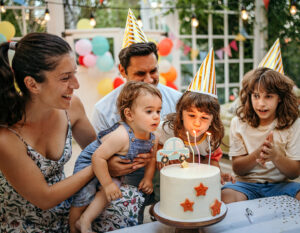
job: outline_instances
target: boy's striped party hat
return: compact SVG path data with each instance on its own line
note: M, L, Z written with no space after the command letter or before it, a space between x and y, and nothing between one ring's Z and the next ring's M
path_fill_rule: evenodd
M259 67L264 67L272 69L284 75L283 66L281 54L280 43L278 38L265 56L262 60L258 66Z

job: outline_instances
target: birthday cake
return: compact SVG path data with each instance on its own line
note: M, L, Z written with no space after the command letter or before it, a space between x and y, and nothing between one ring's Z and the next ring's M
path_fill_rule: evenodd
M188 163L184 164L174 164L163 167L160 172L160 198L159 211L166 216L174 218L178 220L189 220L205 218L209 218L220 214L221 204L221 194L220 169L217 167L204 164L192 163ZM175 140L179 146L178 138L172 138L167 140L163 149L157 152L157 158L162 160L169 155L173 155L175 151L181 151L184 149L179 147L171 149L170 146L176 147ZM184 152L179 152L180 156L183 156ZM187 153L184 157L188 157Z

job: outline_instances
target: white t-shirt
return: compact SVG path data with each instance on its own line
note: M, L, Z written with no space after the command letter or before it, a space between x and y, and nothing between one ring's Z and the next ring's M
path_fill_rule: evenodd
M229 156L239 156L241 155L250 154L258 148L265 140L269 133L273 130L273 143L277 146L279 151L285 156L292 160L300 160L300 119L298 118L290 128L281 130L276 130L275 128L278 120L275 120L270 124L266 126L261 126L254 128L249 125L245 122L242 122L237 116L232 119L230 129L230 149ZM287 177L278 170L275 166L271 160L265 163L266 168L264 168L259 164L254 167L249 173L244 176L237 176L237 180L247 182L279 182L287 180Z

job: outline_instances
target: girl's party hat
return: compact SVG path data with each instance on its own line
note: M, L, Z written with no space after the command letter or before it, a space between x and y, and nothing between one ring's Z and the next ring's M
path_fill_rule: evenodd
M281 56L280 43L278 38L265 56L260 63L258 67L264 67L272 69L282 74L284 74L283 67L282 58Z
M140 43L147 43L148 41L144 33L139 26L135 17L130 8L128 11L128 13L127 20L124 35L122 48L125 48L131 45L131 44Z
M214 56L214 52L213 48L212 48L202 63L199 69L194 78L190 84L187 90L188 91L190 91L205 94L210 95L216 98L218 98L216 92L216 80L215 71Z

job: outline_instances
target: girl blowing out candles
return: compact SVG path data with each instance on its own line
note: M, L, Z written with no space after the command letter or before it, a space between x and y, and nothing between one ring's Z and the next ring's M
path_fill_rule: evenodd
M212 48L203 62L196 75L186 91L179 100L176 106L176 113L169 114L164 122L160 126L158 129L159 139L159 144L163 145L166 140L175 136L181 138L184 142L186 147L192 146L191 153L195 153L195 156L202 157L201 162L204 163L208 163L209 149L208 138L206 133L208 130L211 134L211 145L212 147L211 164L219 167L219 161L222 156L222 152L220 148L221 141L224 135L224 128L220 118L220 106L217 99L216 91L214 65L214 57L213 50ZM228 174L221 173L221 182L232 180L231 176ZM192 155L188 161L189 162L193 162ZM158 165L160 169L163 165L160 163Z

